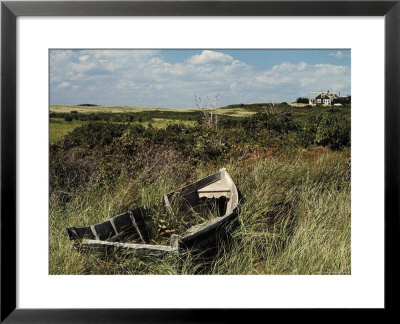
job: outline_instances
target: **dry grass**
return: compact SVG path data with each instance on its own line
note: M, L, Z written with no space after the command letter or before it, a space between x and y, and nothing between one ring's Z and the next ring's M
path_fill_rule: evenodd
M125 106L90 106L56 105L50 105L50 112L67 113L74 111L78 111L78 113L97 113L101 112L108 113L126 113L131 112L154 111L154 110L161 111L169 111L173 108L153 108L147 107ZM184 112L192 111L196 111L196 108L182 108L180 109L175 109L173 110Z
M192 179L184 181L176 170L156 175L148 182L130 178L128 174L120 178L117 186L108 189L100 188L83 192L64 203L54 197L50 201L50 274L241 274L351 274L351 260L350 167L348 163L349 153L319 149L311 152L302 151L295 157L262 157L246 168L236 163L235 159L225 165L204 165L196 170ZM239 217L240 226L232 232L233 240L228 243L222 243L217 254L207 259L189 254L170 256L161 259L139 258L129 254L119 253L103 256L92 254L81 254L76 251L67 237L65 228L69 226L84 226L104 220L128 208L142 204L149 206L149 212L156 222L169 217L159 208L162 195L191 181L213 172L225 166L245 198Z

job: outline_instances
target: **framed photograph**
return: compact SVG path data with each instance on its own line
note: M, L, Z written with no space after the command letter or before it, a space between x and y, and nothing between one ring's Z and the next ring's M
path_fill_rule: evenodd
M399 25L400 5L398 1L129 1L123 2L3 1L1 7L1 160L1 321L10 322L166 322L223 322L241 312L279 308L394 308L390 296L398 282L389 258L397 253L393 239L398 234L399 96Z

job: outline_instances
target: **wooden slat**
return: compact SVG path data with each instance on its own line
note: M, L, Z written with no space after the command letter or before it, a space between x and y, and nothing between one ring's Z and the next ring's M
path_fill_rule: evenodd
M170 215L174 216L174 213L169 199L167 195L165 195L163 196L164 202L166 209Z
M146 223L145 219L147 218L147 210L145 206L144 205L140 207L133 210L133 212L135 219L141 238L145 243L149 242L149 234Z
M185 196L189 194L197 191L198 189L208 185L220 179L220 172L218 172L214 174L200 180L187 186L186 186L167 195L169 199L172 202L173 197Z
M221 179L208 185L204 187L197 190L199 193L208 192L226 192L231 190L231 186L229 185L225 179Z
M114 223L115 229L117 233L125 233L133 230L131 220L128 212L123 214L119 215L112 218L112 222Z
M137 233L139 237L142 242L142 243L146 243L144 239L136 222L135 217L133 213L134 212L129 212L129 215L134 228L135 228L136 232Z
M91 227L90 225L90 228L95 238L95 239L99 240L99 237L95 228L93 224Z
M86 239L82 241L82 247L85 249L95 249L102 250L106 251L112 249L121 249L130 251L138 253L142 253L148 255L157 255L155 256L163 255L167 253L174 253L178 252L178 248L176 245L175 247L158 245L142 244L134 244L128 243L112 242L97 240L90 240Z
M110 224L112 225L113 229L116 234L117 235L121 234L120 233L117 229L115 225L114 220L112 217L110 220Z
M131 211L114 217L104 222L81 228L73 227L67 228L68 235L71 240L84 239L91 239L108 240L118 236L124 237L133 240L139 239L143 242L148 242L148 232L146 226L145 219L147 212L145 206L135 208ZM136 228L132 223L129 212L135 216Z
M109 220L102 223L94 225L93 226L95 229L100 240L105 240L109 239L117 234L114 230L112 226L110 221Z

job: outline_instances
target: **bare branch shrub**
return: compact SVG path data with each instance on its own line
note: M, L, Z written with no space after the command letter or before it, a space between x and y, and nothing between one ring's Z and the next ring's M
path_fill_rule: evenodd
M292 110L288 111L283 111L278 109L278 105L274 100L274 98L272 98L271 103L268 103L268 107L266 107L264 108L264 112L269 115L279 116L282 115L291 114L292 112Z
M215 96L210 96L208 95L204 97L204 99L199 95L194 94L194 101L196 105L197 108L202 112L204 121L208 126L217 128L219 117L216 113L215 115L215 110L219 108L219 94L213 95Z

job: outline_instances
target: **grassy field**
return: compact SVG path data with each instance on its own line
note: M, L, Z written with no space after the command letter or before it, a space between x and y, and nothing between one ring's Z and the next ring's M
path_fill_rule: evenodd
M93 122L74 119L70 122L55 116L50 124L51 143L50 152L50 274L326 274L351 274L351 144L340 134L350 131L344 127L350 121L350 108L327 110L318 118L321 108L298 108L292 111L290 117L280 117L287 110L284 106L277 115L257 114L262 108L246 107L234 108L228 107L220 113L226 116L236 116L215 129L197 125L191 110L167 110L161 119L154 110L150 121L146 110L134 111L146 120L134 123L113 121ZM78 252L68 238L65 228L72 226L85 226L100 222L136 206L146 205L156 234L153 239L161 243L169 238L164 228L175 231L186 220L172 219L163 211L161 198L164 194L217 171L222 167L226 168L244 197L239 217L239 225L232 233L232 240L222 243L212 256L189 252L163 258L139 257L125 253L104 254ZM67 109L52 106L51 113L68 113L80 108L76 106L63 111L53 109ZM126 107L116 107L113 113L119 114ZM77 114L89 114L85 109Z
M64 136L68 133L75 129L77 127L81 126L86 123L85 122L77 120L70 121L66 121L63 119L59 118L55 118L50 120L50 143L54 143L58 141Z
M136 113L149 110L154 111L169 111L172 109L166 108L150 108L146 107L124 106L86 106L74 105L76 106L70 105L50 105L50 112L54 112L63 113L67 112L68 113L72 111L77 111L80 113L97 113L101 112L122 113ZM184 112L191 111L195 111L195 108L182 108L178 110Z
M50 143L55 143L68 133L77 127L88 123L88 120L76 120L66 121L64 117L69 115L78 116L98 115L100 120L109 114L132 114L143 118L145 121L139 121L142 125L147 126L150 122L153 127L164 128L169 124L183 123L186 125L193 125L196 119L201 116L201 112L196 108L179 109L134 107L130 106L125 107L103 106L72 106L50 105ZM252 105L241 107L224 107L215 111L218 115L236 118L248 117L260 112L262 112L270 108L267 104L254 107ZM305 118L310 112L317 111L322 108L303 108L287 106L281 110L291 111L294 117L300 120ZM336 108L335 109L344 113L350 121L350 107ZM71 114L71 112L76 112L79 114ZM51 117L53 113L55 117Z
M50 132L49 130L50 138L50 143L53 144L62 139L63 135L64 136L78 127L89 123L89 121L82 121L78 120L66 121L60 118L52 118L50 121ZM185 125L193 125L195 121L189 121L175 120L159 118L153 118L151 122L152 126L158 128L164 128L170 124L179 124L181 123ZM144 126L148 127L148 122L141 122Z
M50 108L50 143L55 143L68 133L77 127L90 122L87 120L78 120L74 119L70 120L65 120L65 116L69 114L73 116L80 115L92 115L97 114L101 117L102 114L125 114L129 113L144 117L145 121L139 122L145 126L151 123L153 127L164 128L169 124L183 123L186 125L193 125L194 120L186 120L186 118L182 118L185 113L187 113L191 115L199 113L198 109L177 109L161 108L125 107L103 106L73 106L51 105ZM77 112L77 114L71 114L71 112ZM52 113L55 117L52 117Z

